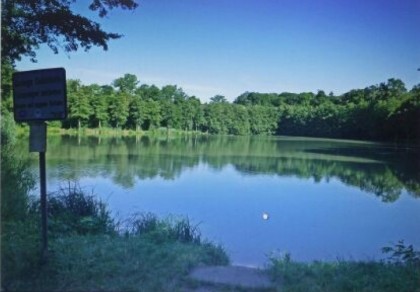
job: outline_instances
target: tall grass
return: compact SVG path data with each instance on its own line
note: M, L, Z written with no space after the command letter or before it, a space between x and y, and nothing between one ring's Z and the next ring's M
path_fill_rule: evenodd
M162 220L152 213L139 213L133 215L124 222L123 229L128 234L132 236L146 236L153 241L160 244L163 241L177 241L185 243L201 244L201 234L198 228L198 225L193 225L188 218L182 218L170 217Z
M50 231L53 235L74 234L82 235L91 234L111 234L115 232L115 224L105 203L98 199L93 193L87 194L78 184L69 182L66 188L62 188L54 195L49 197L48 212L50 227Z
M5 234L2 229L2 288L7 291L171 291L180 289L186 276L191 268L198 265L225 265L230 262L222 247L203 240L197 226L187 218L172 217L161 219L151 213L137 214L122 222L118 222L112 218L105 204L75 184L70 184L50 197L48 210L50 242L49 259L46 265L40 265L39 202L35 202L28 208L27 217L23 222L12 222Z
M333 262L321 262L317 261L309 263L294 262L289 255L285 255L271 258L269 269L273 280L282 291L376 291L380 292L385 291L408 291L406 292L420 291L420 266L412 265L406 262L388 262L384 261L378 262L339 261Z

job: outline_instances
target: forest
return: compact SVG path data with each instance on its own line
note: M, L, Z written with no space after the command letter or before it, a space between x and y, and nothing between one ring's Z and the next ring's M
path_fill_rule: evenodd
M397 142L420 142L420 83L408 91L402 80L392 78L384 82L361 89L353 89L341 95L327 94L323 91L295 93L286 92L272 93L244 92L231 103L222 95L214 95L208 103L203 103L197 96L190 96L176 85L167 85L160 88L154 85L141 84L134 74L126 74L107 85L90 84L85 86L80 80L67 80L67 89L68 119L54 124L63 128L101 128L106 127L147 131L162 128L186 131L197 131L211 134L234 135L283 135L338 138ZM11 74L14 68L5 66L2 69L3 80L2 84L3 96L2 111L12 112Z

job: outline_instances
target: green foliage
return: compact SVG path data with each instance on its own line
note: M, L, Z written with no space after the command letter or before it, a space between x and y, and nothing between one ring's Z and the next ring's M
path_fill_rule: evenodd
M405 245L403 240L399 240L398 243L391 247L387 246L382 248L382 252L391 255L388 257L388 261L393 263L409 265L416 267L420 270L420 251L414 250L413 245Z
M101 128L105 124L106 124L109 119L108 112L108 104L110 99L109 94L107 94L103 87L96 84L91 85L86 87L85 91L89 101L89 106L91 110L89 118L89 126Z
M35 216L33 219L25 218L26 220L2 222L1 239L1 285L6 291L13 290L14 286L24 281L31 279L37 275L41 258L40 257L40 233L38 223Z
M145 236L157 244L161 244L168 241L178 241L184 243L201 244L201 235L197 226L192 225L188 218L169 218L165 220L159 220L155 215L148 213L145 214L136 214L127 220L126 225L128 225L124 230L130 235L138 235Z
M420 268L407 265L397 265L389 263L377 262L355 262L351 261L321 262L304 263L296 262L291 259L290 255L287 254L282 256L274 256L270 258L270 262L269 270L274 281L281 291L408 291L417 291L420 277Z
M216 95L210 98L210 100L211 103L226 103L227 101L225 97L226 96L220 95Z
M85 192L76 185L71 185L54 196L50 196L48 212L49 220L49 255L47 264L41 264L40 254L40 218L39 201L31 201L27 195L34 182L26 163L19 164L19 159L13 154L15 149L14 138L15 129L12 117L6 115L2 119L2 165L1 262L1 289L7 291L90 291L94 290L109 291L172 291L180 288L188 271L195 266L205 264L220 265L229 263L224 249L209 242L202 242L197 226L193 226L187 219L171 219L161 220L154 216L137 217L127 229L132 231L127 236L118 229L105 204Z
M67 188L62 188L58 194L49 197L48 211L50 232L54 236L59 236L73 234L83 235L90 234L112 234L114 231L114 222L109 212L106 207L106 204L97 199L93 194L88 195L76 184L69 184Z
M35 181L33 176L28 167L29 165L27 160L21 158L19 154L14 149L16 140L15 133L15 124L11 114L7 113L2 115L1 124L1 222L21 221L24 220L28 210L29 204L28 192L34 187Z
M11 290L54 291L180 291L185 278L191 268L200 265L224 265L228 262L220 260L226 257L223 251L212 245L199 245L176 242L169 242L158 245L141 236L124 237L122 236L90 235L88 236L76 236L59 238L51 242L51 255L49 265L42 268L36 277L23 279L10 285Z
M9 60L1 58L1 77L0 75L1 80L1 113L11 112L13 104L12 103L12 75L14 71L13 65L12 64Z
M45 1L35 0L31 1L21 0L8 1L2 0L1 5L1 16L2 24L1 28L2 60L7 60L13 63L17 60L20 60L22 56L28 56L34 61L36 56L35 50L42 44L46 44L52 49L54 53L58 53L58 48L62 48L66 52L77 51L80 47L87 51L93 46L98 46L107 51L109 40L120 38L121 35L104 31L98 23L71 10L71 6L75 1L62 0L52 1ZM97 11L100 17L105 17L109 9L118 8L131 10L135 9L138 5L134 0L118 0L114 1L98 0L92 0L89 6L90 10Z
M129 112L129 98L130 98L128 94L124 92L118 92L118 93L112 96L110 101L109 104L109 110L110 124L117 128L119 128L123 127L127 120Z
M212 134L233 135L283 135L390 141L420 143L420 133L417 126L420 122L420 85L413 87L412 91L407 91L403 82L397 79L390 79L385 83L359 90L352 90L340 96L336 96L331 92L328 96L321 89L316 93L265 93L247 92L237 97L233 103L229 103L224 96L218 95L212 97L209 103L202 104L198 98L185 94L182 89L174 85L167 85L160 88L144 84L140 85L136 75L127 74L114 80L113 86L83 85L77 80L68 80L69 118L62 123L64 127L101 127L106 124L119 129L154 131L162 126L168 130L199 131Z
M2 114L1 123L1 272L1 276L2 288L6 289L16 280L32 277L33 272L39 261L39 236L36 218L31 217L30 212L30 199L28 196L29 191L34 187L35 183L33 175L30 171L28 161L24 159L15 151L16 143L16 126L10 113L6 112Z
M124 76L113 81L113 86L118 88L120 90L119 91L130 94L133 94L139 82L136 76L132 74L125 74Z
M208 242L201 242L200 234L196 226L191 225L188 219L169 218L162 221L152 214L138 215L125 222L124 231L119 229L110 218L105 205L75 186L67 189L60 195L50 198L49 213L51 234L50 241L49 259L47 265L40 265L39 250L39 229L37 212L28 215L25 222L13 222L4 226L2 233L2 288L11 291L168 291L180 289L185 277L191 268L198 265L227 265L229 261L223 248Z
M87 122L92 111L89 100L93 98L89 94L88 87L82 85L80 80L67 80L67 90L69 111L69 119L71 125L76 125L79 130L82 124Z

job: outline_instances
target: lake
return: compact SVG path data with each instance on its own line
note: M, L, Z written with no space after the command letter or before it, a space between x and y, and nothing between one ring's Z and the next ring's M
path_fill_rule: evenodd
M294 260L300 261L350 259L359 260L382 259L381 248L402 240L420 249L420 149L415 147L398 147L394 145L340 140L297 138L293 137L245 137L189 136L174 138L141 136L116 138L104 137L50 136L48 140L47 163L48 192L54 192L67 185L69 181L77 181L81 187L96 194L106 202L116 217L123 219L136 212L151 212L163 217L170 215L187 216L195 224L199 224L203 237L223 245L234 264L261 266L268 262L268 255L289 252ZM37 173L37 154L31 154L33 171ZM21 151L27 152L27 139L22 139Z

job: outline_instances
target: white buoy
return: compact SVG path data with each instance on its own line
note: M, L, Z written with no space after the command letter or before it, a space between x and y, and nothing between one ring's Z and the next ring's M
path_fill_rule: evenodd
M263 212L262 216L263 220L268 220L269 218L269 214L265 212Z

